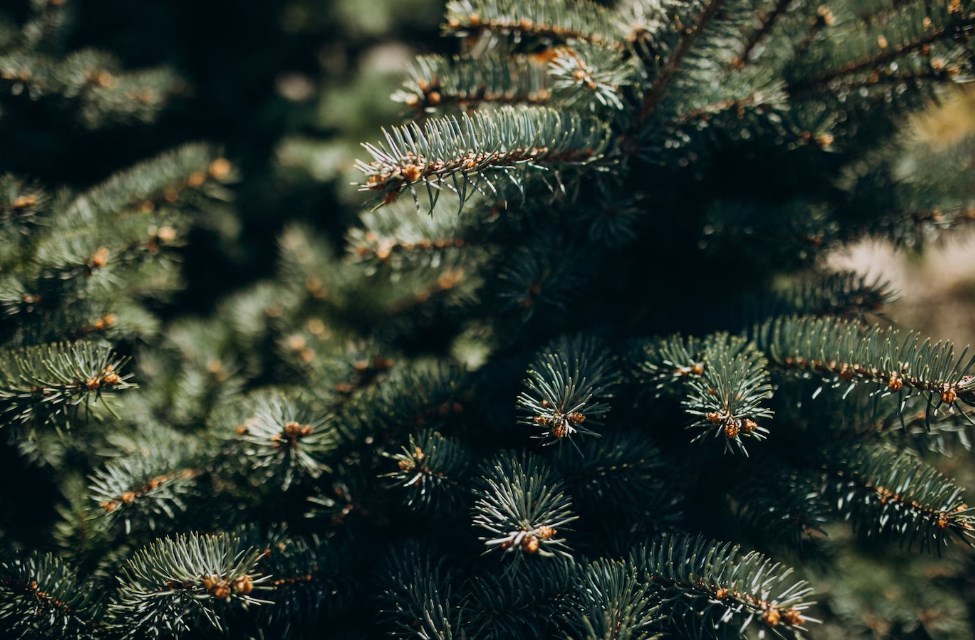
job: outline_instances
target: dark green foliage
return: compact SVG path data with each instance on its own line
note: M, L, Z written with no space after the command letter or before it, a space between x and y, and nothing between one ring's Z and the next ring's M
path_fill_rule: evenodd
M585 585L579 598L585 639L607 639L634 640L658 637L651 629L661 626L658 597L652 581L643 579L628 563L609 560L599 560L589 565L585 571Z
M723 625L742 631L751 624L762 627L764 632L778 638L804 638L805 626L808 622L806 611L811 605L807 600L812 590L804 581L791 578L791 570L756 552L742 552L739 547L726 543L718 543L698 537L678 534L667 536L637 548L630 558L640 581L651 581L657 584L663 596L669 599L681 598L675 603L676 612L686 615L681 609L685 608L706 619L694 623L695 628L707 631L710 626L716 639L724 634ZM672 615L673 622L679 625L686 624L680 615Z
M452 640L463 635L459 612L456 603L452 601L449 586L445 591L442 585L450 579L442 562L436 562L412 547L396 555L390 562L386 572L390 577L389 587L383 598L388 604L383 610L394 624L394 634L399 637L415 637L424 640Z
M237 626L242 630L263 629L268 637L300 637L316 626L323 617L347 607L351 599L356 595L348 574L354 563L343 557L338 547L315 536L288 535L284 530L273 530L262 536L251 527L240 533L244 542L265 548L265 556L261 561L261 567L271 578L260 596L269 606L256 607L256 618L246 619Z
M411 434L407 445L402 447L400 452L387 454L396 465L396 470L386 474L392 485L406 491L406 500L409 507L428 509L449 509L452 503L461 502L460 495L463 491L463 484L467 479L470 454L461 443L447 439L435 431L425 430L415 437Z
M765 358L746 339L725 334L717 334L703 340L672 337L647 347L645 358L640 367L660 389L670 385L680 385L674 391L686 396L682 403L686 412L697 418L688 427L701 432L693 440L701 440L710 435L724 438L726 451L737 450L747 454L743 442L747 437L762 441L769 432L763 423L772 417L772 411L764 405L772 395L772 388Z
M0 565L0 627L5 637L21 639L61 638L83 640L99 637L97 622L100 606L91 584L84 583L71 567L55 556L36 553L3 561Z
M637 431L609 432L599 440L584 439L577 448L562 446L556 451L556 464L581 512L612 522L620 514L625 513L630 517L641 515L649 522L663 525L679 516L679 492L666 481L666 464L660 451Z
M325 456L337 445L338 439L331 417L306 401L274 395L254 399L252 407L247 407L241 420L224 434L229 439L228 446L239 458L239 464L249 466L252 471L279 485L282 491L287 491L292 483L303 477L317 478L327 467L324 462Z
M543 557L558 555L570 557L564 532L577 517L572 514L570 498L565 494L560 483L546 466L533 458L501 453L498 457L485 464L483 478L479 484L478 498L474 506L473 524L488 535L481 538L489 551L497 549L516 558L537 555Z
M29 347L0 353L0 397L4 400L3 413L5 422L22 424L33 423L67 427L89 408L90 403L108 396L115 390L124 390L134 387L129 381L131 375L123 372L124 360L115 355L109 347L90 342Z
M500 640L513 637L545 637L558 634L576 614L571 598L578 589L578 567L568 562L524 562L510 565L509 570L477 576L470 580L464 607L469 627L486 640Z
M119 590L109 609L115 631L122 638L179 638L194 629L209 627L218 632L223 629L228 612L265 603L257 597L270 577L261 574L259 564L265 550L242 547L239 539L228 534L212 535L194 533L160 539L136 553L121 569Z
M580 338L563 338L550 345L529 369L524 391L517 397L523 423L544 430L537 437L549 445L565 438L572 438L573 434L599 435L590 428L599 424L611 408L603 401L612 397L615 378L612 361L605 356L605 348L594 341Z
M896 294L889 282L879 277L870 278L851 271L828 273L799 283L793 288L773 294L757 306L756 315L768 316L779 315L836 316L864 321L880 313L886 306L895 301Z
M837 510L853 521L855 528L868 537L891 535L908 547L917 546L924 550L940 550L953 534L969 543L975 533L973 510L965 502L962 490L936 470L920 462L910 453L887 448L873 448L864 446L832 454L826 463L827 495L835 502Z
M538 172L544 167L555 169L587 164L601 158L609 132L599 121L542 107L502 107L497 110L428 120L422 127L416 124L393 128L385 132L385 143L365 145L373 160L357 165L368 178L362 189L381 192L385 203L393 201L406 189L417 199L416 184L425 187L431 212L444 188L456 193L461 205L476 192L489 197L512 185L519 189L519 174Z
M417 58L410 70L410 78L393 98L414 109L431 111L456 106L461 109L484 103L513 104L544 104L552 95L542 66L528 56L510 57L493 53L482 57L460 56L449 58L442 56L422 56Z
M152 122L175 93L180 91L182 84L167 68L133 71L123 70L115 57L105 52L83 49L65 53L59 41L65 22L65 2L39 1L33 3L36 12L31 19L25 22L19 35L0 42L0 88L22 101L38 101L61 102L68 115L90 129L133 121Z
M470 36L485 32L513 38L548 37L569 41L577 40L604 44L618 33L613 14L590 0L571 2L564 0L542 0L529 6L522 5L512 0L452 0L446 5L446 29L460 36Z
M149 443L153 452L151 456L141 451L108 462L92 475L89 489L92 499L112 525L121 519L126 533L136 530L164 528L176 519L177 514L186 510L186 498L197 490L197 480L202 471L192 466L192 458L185 443L170 445L158 443Z
M971 637L964 611L975 539L961 454L948 466L937 456L971 446L975 358L887 323L893 288L886 277L834 270L832 253L868 236L920 251L972 221L972 135L934 145L915 136L909 116L973 77L975 8L970 0L617 0L450 0L436 45L431 1L244 3L232 11L206 3L33 0L0 9L0 143L0 251L0 636L51 640L401 638L437 639L864 638ZM423 52L404 79L367 71L402 58L399 47L376 46L393 27ZM374 137L378 118L386 128L354 164L350 143ZM392 106L376 98L397 88Z
M972 389L972 374L975 356L968 356L967 349L957 356L951 342L932 343L911 332L900 332L895 329L863 328L860 324L835 318L786 317L770 321L758 329L758 342L776 365L820 377L834 386L850 388L860 382L881 386L880 390L900 395L921 394L927 401L926 416L943 412L962 411L960 404L972 405L975 400Z

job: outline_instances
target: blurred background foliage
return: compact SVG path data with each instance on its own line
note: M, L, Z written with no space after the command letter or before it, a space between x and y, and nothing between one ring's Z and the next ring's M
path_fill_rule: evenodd
M287 222L304 221L325 232L338 244L362 201L352 186L352 163L361 141L373 138L380 124L398 120L403 107L389 100L414 54L438 51L450 43L438 37L441 0L374 0L366 4L352 0L269 2L258 0L147 0L133 3L120 0L74 0L68 5L70 26L59 46L67 51L90 48L111 52L125 68L168 67L182 80L176 95L154 124L89 130L63 118L58 110L32 107L21 114L6 114L0 133L0 171L29 175L44 183L82 188L98 182L120 168L188 141L205 141L221 146L246 178L236 185L235 215L204 220L184 252L186 287L172 313L212 310L220 294L273 273L277 237ZM0 3L0 24L21 24L28 14L29 2L13 0ZM15 34L0 32L0 48Z
M112 52L125 68L168 66L181 80L177 97L153 124L91 130L65 120L57 110L32 109L6 115L0 131L0 171L29 175L44 183L81 188L96 183L122 167L188 141L207 141L220 146L240 171L232 208L214 210L200 221L182 252L185 287L164 311L172 317L212 312L225 295L274 273L279 235L286 225L299 220L324 233L338 251L364 200L350 184L355 177L352 165L363 141L374 139L381 125L402 120L403 106L389 100L415 54L446 51L457 44L438 36L444 0L205 0L74 0L66 50L90 47ZM975 618L975 554L957 546L946 561L905 552L896 563L865 546L842 562L845 573L817 576L826 623L813 634L820 638L967 638ZM898 252L883 244L864 244L834 257L833 264L888 278L901 290L901 300L890 307L893 321L965 344L975 340L975 239L955 235L949 244L918 254ZM915 121L915 135L931 145L945 144L975 130L975 93L967 92L931 109ZM975 488L975 469L970 452L958 452L946 470L970 489ZM1 23L18 24L28 12L27 0L6 0L0 5ZM830 532L830 536L848 536L844 528ZM12 34L0 32L0 45Z

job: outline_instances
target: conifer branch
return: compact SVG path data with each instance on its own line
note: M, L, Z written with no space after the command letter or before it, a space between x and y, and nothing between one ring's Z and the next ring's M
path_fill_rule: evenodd
M765 358L746 339L719 334L706 340L703 347L704 372L701 377L690 376L685 381L689 395L682 403L688 413L699 418L687 428L701 430L691 441L703 440L709 432L724 438L726 451L740 451L747 455L742 438L764 439L769 430L761 423L770 419L774 413L764 404L772 395L772 385Z
M810 77L799 79L788 84L787 89L790 95L799 95L829 87L833 83L866 71L879 68L940 41L963 38L970 34L975 26L975 14L954 18L949 16L944 26L916 36L897 45L891 46L883 41L878 45L879 53L846 63Z
M970 546L975 546L975 510L965 504L963 490L935 469L909 453L884 447L860 446L834 451L824 463L828 494L840 512L853 522L854 528L867 536L895 535L904 546L911 549L916 543L922 551L936 550L939 554L952 534Z
M501 54L493 52L476 58L471 56L419 56L410 67L410 79L405 82L402 89L393 95L393 99L419 112L426 112L456 105L463 110L485 104L522 104L541 105L550 101L552 97L543 62L531 56Z
M792 269L813 265L815 258L840 243L840 227L835 212L826 207L808 202L800 198L779 205L765 204L760 206L747 202L718 200L708 207L706 230L702 237L704 248L713 256L723 255L744 243L752 248L740 258L760 268L785 267ZM824 134L823 144L827 143L830 134ZM820 141L810 138L809 142L820 145Z
M598 106L621 111L624 107L622 91L631 81L633 69L625 60L620 50L612 49L582 43L572 46L558 46L550 50L548 68L552 78L552 89L561 103L571 106L581 102L594 108Z
M383 613L395 626L394 636L424 640L461 640L465 637L460 612L453 600L449 584L451 576L442 561L434 561L429 555L412 546L393 556L386 571L391 578L391 584L382 596L386 604Z
M474 525L488 532L488 537L481 538L489 551L496 548L506 554L515 554L517 558L534 555L545 557L560 556L571 558L565 538L559 537L577 517L571 512L571 502L562 489L562 483L556 480L550 469L532 456L518 456L511 454L502 454L485 465L474 509Z
M35 222L38 215L48 207L51 199L49 195L37 185L31 182L10 174L2 174L0 178L0 230L14 230L21 236L25 235L29 227Z
M37 638L57 638L61 640L94 640L102 636L99 621L100 607L91 585L85 584L73 569L55 555L34 553L0 560L0 631L5 637L21 640Z
M657 71L651 84L645 96L637 117L637 124L638 128L647 122L666 92L669 85L678 69L698 38L716 16L724 3L724 0L707 0L700 12L691 24L682 28L677 44L672 51L668 52L666 60Z
M613 46L616 42L616 23L610 11L590 0L575 0L569 3L565 0L541 0L525 5L512 0L451 0L447 6L445 31L463 37L477 36L485 31L521 39L526 38L550 39L559 42L583 41L604 46Z
M768 102L772 94L766 88L752 93L742 98L728 98L700 106L678 114L667 126L676 127L692 124L705 124L710 120L723 114L734 114L738 120L742 120L747 112L754 110L760 112L769 110L772 105Z
M864 229L854 231L854 236L865 233L889 238L898 245L919 249L927 244L969 227L975 219L975 189L968 177L975 164L975 136L969 135L945 147L933 147L916 139L905 137L881 149L864 163L850 167L844 180L851 197L850 208L880 210L880 214Z
M395 201L403 191L409 190L415 197L418 185L424 187L432 210L443 188L456 192L461 208L474 191L500 195L499 188L507 181L520 191L528 174L587 164L601 158L609 139L607 126L593 119L540 107L504 107L496 110L428 120L422 127L416 123L384 131L385 143L363 145L373 159L369 162L357 161L357 168L368 177L359 189L382 193L384 204Z
M549 445L578 433L585 435L599 435L589 427L598 423L609 411L609 405L601 401L612 397L616 378L609 359L604 354L606 349L596 341L579 338L562 338L549 345L528 370L528 377L524 382L526 390L519 394L517 401L521 414L520 420L523 424L544 429L537 437Z
M570 617L572 595L576 590L577 568L572 563L558 562L530 563L526 562L510 566L510 570L476 576L469 581L463 609L468 613L468 628L478 630L486 640L502 640L515 637L547 637L553 632L561 628L564 620Z
M767 9L757 9L755 16L759 26L752 30L743 44L733 63L735 67L741 67L748 63L751 56L757 46L773 32L779 19L790 9L795 0L775 0L774 4Z
M779 542L801 550L812 541L821 536L825 536L824 526L833 520L833 513L827 500L822 494L822 482L818 473L795 469L776 460L764 456L750 466L738 483L729 489L728 495L734 502L733 509L737 517L754 531L756 536L766 536L773 542Z
M117 216L119 212L132 209L143 215L150 213L161 207L176 204L184 194L192 192L208 192L214 195L220 195L221 191L212 188L234 178L234 167L211 147L198 143L190 143L164 153L119 172L73 199L62 216L70 224L88 224L109 222L111 216Z
M355 404L346 411L346 415L393 432L398 432L400 438L419 428L437 428L463 415L465 411L465 394L468 382L465 372L458 367L442 365L435 367L398 367L379 385L374 385L355 398ZM342 424L339 428L348 428Z
M856 18L866 26L882 25L890 22L892 18L895 18L913 9L921 9L926 11L930 8L933 8L929 0L889 0L879 6L867 6L861 10L856 11Z
M787 290L774 294L761 304L761 312L766 315L838 316L847 319L863 321L871 314L880 314L884 306L896 300L897 295L890 282L878 276L871 278L852 271L840 271L821 274L815 278L803 280Z
M98 129L109 123L152 122L169 100L185 88L184 82L166 68L124 71L114 57L103 52L86 49L73 52L60 60L33 47L27 41L25 46L16 46L0 52L0 84L9 94L34 100L57 98L66 102L74 109L77 119L87 128Z
M457 440L447 439L435 431L425 430L416 436L410 435L408 445L403 447L399 453L385 455L396 462L397 470L383 475L392 481L394 485L407 491L407 504L412 507L417 506L435 506L438 502L449 501L453 498L458 498L458 492L465 478L468 464L471 456Z
M506 309L521 310L525 322L535 313L547 307L564 311L585 281L587 247L575 243L567 245L559 239L543 237L527 246L519 246L512 254L502 255L497 279L498 295ZM576 256L577 260L565 260L566 255Z
M24 47L31 50L49 50L53 48L63 34L67 11L64 2L49 1L35 2L31 3L31 16L21 29Z
M756 552L742 552L739 546L681 534L663 536L637 548L629 557L641 579L652 581L665 604L662 610L668 617L670 625L680 625L684 617L694 617L693 628L707 628L701 616L714 625L715 636L720 637L722 628L741 633L754 623L764 632L781 639L796 639L804 637L806 623L818 621L808 617L805 611L812 605L807 599L813 590L803 581L791 579L792 570Z
M663 607L651 581L643 580L631 564L621 561L603 559L592 562L586 567L582 580L581 588L577 593L578 615L581 619L581 625L585 640L650 640L659 636L654 632L663 626Z
M345 557L339 543L324 540L315 534L307 537L291 535L282 527L274 527L263 535L254 527L247 527L240 532L242 545L267 549L261 563L264 572L272 578L265 586L270 587L262 596L274 604L257 608L257 623L268 638L302 637L310 631L322 616L339 611L357 595L347 573L354 570L357 560Z
M356 258L363 261L390 265L394 269L431 265L455 264L463 256L479 255L490 240L485 236L489 233L482 223L464 216L433 215L418 217L406 212L405 207L394 205L363 213L361 217L362 226L352 228L347 235L349 250Z
M87 409L91 403L114 392L132 388L131 374L120 374L127 360L115 355L109 347L89 342L51 344L0 351L0 399L5 403L0 412L5 422L25 424L35 420L47 423L56 422L70 424L68 413L82 406Z
M771 419L772 411L763 404L772 396L772 388L766 360L746 339L726 334L715 334L703 340L675 336L652 345L645 352L646 358L640 366L642 370L659 389L677 384L685 411L698 418L687 427L700 431L691 441L701 441L710 433L724 438L726 451L740 451L747 455L742 438L765 439L768 429L760 421Z
M833 318L815 318L795 316L770 320L757 330L757 343L777 366L800 371L824 379L836 387L847 383L850 388L860 382L878 386L880 392L903 394L919 393L928 400L928 418L946 406L949 411L956 410L958 403L975 405L975 383L972 375L975 370L975 356L969 356L967 349L957 356L952 343L923 341L917 333L879 328L864 329L859 323Z
M186 507L185 498L197 489L197 478L202 472L186 465L186 452L179 449L155 446L152 456L136 454L110 461L92 475L90 488L91 498L110 521L123 520L126 535L132 532L134 523L152 530L156 529L158 521L170 524Z
M266 552L262 549L244 548L239 538L229 534L212 535L191 533L159 539L137 552L121 569L117 594L109 606L110 627L117 636L125 640L178 637L195 630L209 627L218 632L223 632L227 625L226 617L236 610L269 603L257 598L255 592L267 588L270 577L262 574L259 565Z
M249 468L264 472L268 478L277 481L285 491L295 482L304 476L315 478L329 469L323 458L338 446L338 437L330 415L323 415L299 400L274 395L266 398L258 398L252 411L233 428L233 435L227 435L233 446L238 449L244 463Z
M578 448L560 447L555 454L557 469L570 489L575 503L584 514L598 514L603 517L610 513L627 518L646 515L655 521L665 521L678 515L675 506L680 494L664 482L665 463L658 449L641 432L621 432L613 431L598 440L587 439L580 442Z

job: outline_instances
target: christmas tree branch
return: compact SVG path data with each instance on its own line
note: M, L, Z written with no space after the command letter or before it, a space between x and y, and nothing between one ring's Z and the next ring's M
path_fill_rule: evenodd
M432 211L443 188L456 192L462 207L473 191L500 195L498 180L503 179L519 190L524 188L524 175L590 163L602 157L609 137L608 128L594 120L541 107L502 107L496 110L428 120L422 127L414 123L385 131L385 143L363 145L373 159L367 162L357 160L357 168L368 177L360 189L382 193L385 204L396 200L402 192L408 190L416 196L417 185L425 187Z

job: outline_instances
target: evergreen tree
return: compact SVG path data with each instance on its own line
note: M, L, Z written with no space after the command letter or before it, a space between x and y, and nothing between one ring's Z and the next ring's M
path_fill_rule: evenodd
M970 613L944 606L948 619L866 611L861 592L887 576L903 595L938 587L931 576L912 575L913 557L930 556L953 590L971 593L975 518L960 484L939 470L937 455L968 448L975 401L975 355L887 322L883 310L895 295L885 278L827 269L826 254L868 236L918 251L975 221L975 139L933 149L909 136L908 116L972 77L975 4L969 0L619 0L450 0L442 26L458 53L420 56L395 96L411 118L363 146L360 188L371 200L336 251L334 239L306 224L289 224L280 235L275 274L220 299L211 315L181 315L179 251L196 221L228 206L239 171L221 152L203 144L183 145L82 188L9 173L0 177L0 419L5 438L0 553L0 633L11 638L508 638L765 638L868 637L971 637ZM187 87L169 70L126 70L108 54L62 48L63 0L37 0L0 30L0 131L15 131L43 116L68 128L149 126ZM878 568L852 577L850 563Z

